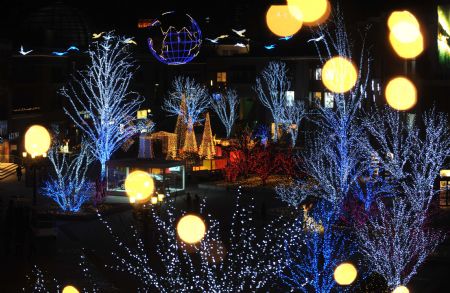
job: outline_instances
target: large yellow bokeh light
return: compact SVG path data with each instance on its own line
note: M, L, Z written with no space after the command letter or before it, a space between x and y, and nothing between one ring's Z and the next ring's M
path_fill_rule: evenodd
M403 286L399 286L393 290L392 293L409 293L409 289L407 287Z
M145 201L150 198L154 191L154 182L152 177L148 173L143 171L138 170L134 171L128 175L125 181L125 190L130 199L129 201L133 203L137 201L140 202Z
M283 37L291 36L297 33L301 29L302 25L302 21L297 19L290 13L287 5L272 5L268 10L266 16L266 21L267 25L271 32L278 36Z
M206 226L203 220L199 216L189 214L182 217L179 221L176 228L177 229L177 233L180 239L184 242L190 244L194 244L200 242L203 238L205 234L206 230Z
M424 39L420 29L420 24L416 17L408 11L394 11L388 19L388 26L390 30L389 40L395 52L401 57L407 59L415 58L423 52L424 48Z
M51 137L49 133L46 128L40 125L34 125L29 128L25 134L25 150L32 156L38 156L45 155L50 147L51 143Z
M69 286L65 286L62 291L62 293L79 293L78 288L77 290L74 286L70 285L67 285Z
M413 108L417 101L417 91L415 85L408 79L404 77L397 77L391 80L390 80L386 88L385 94L386 96L386 100L390 107L399 111L403 111Z
M396 38L394 34L391 32L389 36L389 39L392 47L397 54L401 57L407 59L411 59L415 58L421 54L424 50L424 40L422 35L421 34L413 41L408 43L402 42Z
M346 286L352 284L355 280L357 276L357 271L355 267L350 263L343 263L336 267L336 268L334 272L334 278L337 284Z
M287 0L289 12L298 20L302 20L303 24L308 26L317 25L324 22L328 17L331 11L331 6L328 0Z
M355 67L352 62L345 58L341 57L333 57L324 64L322 71L322 81L326 88L333 92L338 93L344 93L350 90L355 86L358 76L357 71Z

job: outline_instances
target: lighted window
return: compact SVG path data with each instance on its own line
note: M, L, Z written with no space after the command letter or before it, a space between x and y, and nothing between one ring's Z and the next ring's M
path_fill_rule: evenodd
M332 93L328 92L326 92L324 98L325 96L324 100L324 104L325 108L333 108L334 106L334 97Z
M286 105L288 106L292 106L294 104L295 96L295 91L287 91L286 94Z
M217 82L221 82L223 83L227 82L227 76L226 72L217 72Z
M138 110L137 113L137 119L147 119L148 115L148 110Z
M322 92L311 92L310 95L313 99L314 102L318 102L322 101Z
M314 79L317 80L321 80L322 78L321 79L322 73L322 68L316 68L314 71Z

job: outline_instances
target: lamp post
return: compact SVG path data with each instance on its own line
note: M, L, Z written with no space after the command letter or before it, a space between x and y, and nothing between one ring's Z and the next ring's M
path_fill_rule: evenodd
M38 161L41 157L44 158L47 156L47 152L50 148L51 140L50 134L46 128L40 125L34 125L29 128L25 134L25 148L26 152L23 152L23 157L26 158L29 154L31 158L30 168L33 170L33 206L36 206L37 202L37 176L36 172L38 165Z

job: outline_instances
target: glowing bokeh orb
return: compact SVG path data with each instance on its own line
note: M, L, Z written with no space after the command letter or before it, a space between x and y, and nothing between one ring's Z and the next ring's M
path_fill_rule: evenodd
M337 284L346 286L352 284L355 280L357 276L357 271L354 265L350 263L343 263L336 267L336 268L334 272L334 278Z
M393 293L409 293L409 289L405 286L399 286L395 288L392 292Z
M302 21L294 17L290 12L287 5L272 5L268 10L266 16L266 21L267 25L271 32L278 36L282 37L286 37L291 36L297 33L301 29L302 25Z
M180 239L184 242L190 244L194 244L200 242L203 238L205 234L206 230L206 226L203 220L199 216L189 214L182 217L179 221L176 228L177 229L177 233Z
M410 12L405 10L406 11L396 11L392 12L388 19L388 26L390 30L394 35L396 39L402 42L407 43L412 42L417 39L420 34L420 25L416 17Z
M332 58L325 63L322 70L322 81L326 88L333 92L338 93L344 93L352 89L355 85L357 81L358 76L357 71L355 67L352 62L345 58L339 56Z
M331 6L328 0L289 0L287 1L289 12L298 20L302 20L303 24L308 26L317 25L323 23L328 17L331 11Z
M421 34L412 42L407 43L403 42L402 42L396 38L392 31L389 35L390 44L399 57L406 59L411 59L415 58L421 54L424 50L424 40L422 35Z
M65 286L62 291L62 293L79 293L78 288L77 290L74 286L70 285L67 285L69 286Z
M388 19L388 26L390 30L389 40L395 52L401 57L407 59L415 58L424 51L424 41L423 36L420 30L420 25L416 17L408 11L394 11Z
M202 41L202 33L198 24L189 14L177 14L175 11L165 13L153 21L149 29L150 36L148 40L149 49L154 57L161 62L170 65L180 65L185 64L191 61L199 54Z
M417 91L415 85L408 79L404 77L397 77L391 80L390 80L386 88L385 94L387 103L394 109L401 111L403 111L413 108L417 101Z
M25 136L25 150L32 156L38 156L45 155L49 149L51 144L51 137L49 133L46 128L40 125L33 125L26 131Z
M125 190L130 199L131 203L146 201L149 197L150 198L154 191L154 182L152 177L148 173L143 171L138 170L134 171L128 175L125 181Z

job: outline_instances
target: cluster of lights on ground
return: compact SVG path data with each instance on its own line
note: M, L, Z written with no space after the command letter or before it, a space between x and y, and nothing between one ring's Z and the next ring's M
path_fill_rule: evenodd
M273 5L267 10L266 19L268 28L275 34L281 37L288 37L297 33L303 25L314 26L323 23L331 13L331 6L328 0L288 0L286 5ZM423 37L420 30L420 24L414 15L407 11L396 11L391 14L388 20L388 26L390 30L389 39L392 47L399 57L406 59L416 58L424 50ZM352 61L340 56L336 56L326 61L322 69L322 80L326 88L337 94L344 94L354 87L358 79L358 73ZM131 204L156 203L163 200L164 195L155 196L155 187L153 179L149 174L143 171L134 171L127 176L125 183L125 188ZM411 109L417 103L417 92L413 83L406 77L400 76L391 80L387 85L385 91L387 103L393 108L400 111ZM177 236L184 242L191 245L201 242L205 235L207 228L205 221L198 215L186 214L177 221ZM28 129L25 135L25 148L28 154L33 158L41 156L45 156L51 144L51 136L45 128L37 124ZM357 277L357 269L350 263L343 263L336 267L334 274L335 281L341 285L351 285ZM75 293L80 292L74 287L70 285L63 289L62 293ZM399 286L392 292L401 293L409 292L405 286Z

